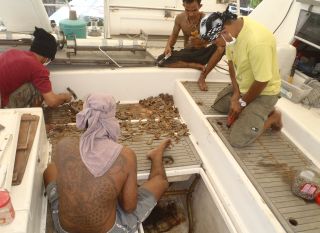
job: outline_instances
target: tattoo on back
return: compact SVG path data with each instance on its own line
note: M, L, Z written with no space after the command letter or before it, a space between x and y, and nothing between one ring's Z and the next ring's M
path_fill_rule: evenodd
M120 191L118 185L122 182L121 175L125 178L126 170L126 159L120 155L109 171L101 177L95 177L91 174L82 161L77 144L72 141L68 141L57 145L57 150L56 154L57 159L58 171L59 211L60 211L59 215L62 225L68 229L74 229L78 232L98 232L102 231L108 220L115 210L117 202L117 197Z

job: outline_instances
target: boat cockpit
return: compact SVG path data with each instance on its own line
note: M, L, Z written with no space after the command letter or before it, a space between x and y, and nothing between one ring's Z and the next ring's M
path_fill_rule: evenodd
M10 48L28 49L32 39L31 33L35 26L44 28L54 34L59 44L56 61L48 66L52 85L57 92L64 92L68 86L76 93L78 100L71 104L66 104L53 111L48 108L0 109L0 141L0 187L9 191L15 214L12 224L0 225L0 233L53 233L52 223L47 215L47 200L44 194L42 174L47 164L54 156L54 148L58 139L66 135L80 135L75 126L75 114L82 108L78 101L82 101L92 92L111 93L118 102L117 117L120 123L122 134L120 142L136 150L138 161L138 179L140 183L147 179L150 164L145 157L146 152L158 144L160 139L169 136L175 140L174 147L165 153L165 167L171 187L164 196L170 203L175 201L179 217L168 214L164 221L176 221L165 229L143 223L138 232L153 232L154 228L161 232L179 232L256 233L274 233L291 232L320 233L320 209L317 204L306 202L291 193L291 184L294 172L312 164L320 169L320 112L318 108L300 103L314 89L307 85L306 80L319 80L320 45L319 41L320 15L320 0L263 0L249 15L269 28L277 38L280 73L282 80L282 97L275 106L282 112L284 129L276 134L267 131L253 144L242 149L231 147L229 140L229 133L226 123L226 116L210 108L218 92L231 82L224 58L207 77L208 92L200 91L196 82L200 71L185 68L173 69L156 67L155 58L162 52L173 24L176 13L181 11L180 1L161 1L151 3L143 0L136 1L102 0L104 10L102 14L108 23L102 27L100 36L70 37L53 27L41 0L0 0L0 17L7 29L0 31L0 52ZM226 9L224 2L203 1L206 12ZM169 107L164 104L166 98L171 98L174 104ZM294 64L296 68L292 83L289 78ZM167 109L178 108L178 114L174 115ZM153 34L154 30L163 30L159 35ZM155 104L142 105L145 100ZM92 30L92 23L84 28ZM151 119L150 112L158 115ZM178 41L178 46L182 46L182 41ZM15 163L22 160L21 166ZM13 10L21 12L13 14Z

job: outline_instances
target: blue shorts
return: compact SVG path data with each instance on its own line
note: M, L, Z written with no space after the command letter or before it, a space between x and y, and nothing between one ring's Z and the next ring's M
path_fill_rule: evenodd
M138 199L137 206L134 212L130 213L126 213L118 204L116 211L116 219L115 223L111 229L106 233L135 233L138 229L138 225L144 221L150 214L153 209L157 203L155 198L153 194L149 191L141 187L138 190ZM46 192L47 193L49 202L51 206L51 211L54 227L57 233L67 233L61 226L59 220L59 213L58 209L59 204L58 199L57 184L54 182L52 182L47 185Z

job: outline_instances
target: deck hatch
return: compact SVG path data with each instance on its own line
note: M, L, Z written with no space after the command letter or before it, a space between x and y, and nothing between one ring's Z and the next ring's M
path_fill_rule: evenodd
M312 233L319 232L320 228L320 209L318 205L314 203L309 203L300 198L295 196L291 191L291 181L295 170L312 163L283 133L276 133L266 132L262 135L252 144L244 148L235 148L230 145L228 141L229 135L229 131L226 125L226 117L209 117L208 120L214 129L218 134L245 173L287 232L302 233Z

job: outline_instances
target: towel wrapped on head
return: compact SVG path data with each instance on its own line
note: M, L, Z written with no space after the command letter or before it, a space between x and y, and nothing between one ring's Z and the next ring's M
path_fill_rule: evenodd
M76 115L76 123L78 128L86 130L80 138L80 153L82 160L90 172L96 177L104 175L113 164L119 155L123 147L123 146L117 143L118 138L120 135L120 127L118 121L115 117L116 111L116 103L113 97L107 94L98 93L96 94L90 94L84 104L83 110Z
M223 29L225 22L230 21L228 20L233 20L237 19L237 15L230 12L229 10L229 6L228 6L225 12L221 13L222 12L214 12L209 15L206 16L201 20L200 25L200 34L202 39L207 40L211 42L218 38L218 37Z

